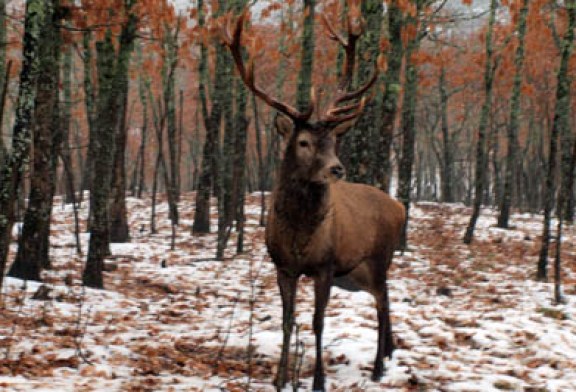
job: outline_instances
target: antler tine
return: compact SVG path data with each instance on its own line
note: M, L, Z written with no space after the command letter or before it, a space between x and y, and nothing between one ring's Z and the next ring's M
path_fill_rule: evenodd
M376 66L373 74L369 81L357 90L351 92L339 94L327 110L323 120L330 122L344 122L354 118L361 114L368 99L367 97L362 97L360 103L355 103L344 106L338 106L338 104L358 98L373 86L378 76L378 69ZM358 108L353 112L343 116L338 116L342 113L345 113L356 108Z
M310 104L304 113L289 105L279 101L266 93L255 83L254 64L252 60L250 60L247 67L244 64L242 53L241 37L242 35L244 22L247 17L247 8L237 19L234 27L234 31L231 33L230 21L226 20L222 35L224 43L230 50L240 75L246 85L256 96L265 101L268 105L290 117L295 121L307 121L311 116L314 110L315 100L312 98Z
M326 112L326 114L329 118L331 116L333 117L341 114L349 112L354 109L358 108L358 107L360 103L356 102L357 103L350 104L345 106L337 107L331 109Z
M356 43L365 30L365 22L362 16L359 6L359 2L353 2L347 14L346 22L346 26L348 38L346 39L336 33L326 17L324 17L326 27L329 31L329 36L340 43L345 51L345 63L342 78L338 86L338 93L329 106L325 114L324 120L330 122L343 122L354 118L361 114L366 102L366 98L363 98L360 102L339 107L338 105L357 98L363 94L374 84L377 79L378 73L378 67L376 66L373 74L367 82L355 91L347 91L352 79L355 66L355 61ZM342 115L353 110L353 112Z
M323 23L328 31L327 36L332 40L338 41L345 48L348 44L345 38L335 30L331 23L325 14L322 14L322 19Z
M229 13L224 16L222 24L220 27L220 35L223 41L226 46L230 46L232 43L232 38L230 34L230 15Z
M353 2L350 6L346 16L346 30L348 37L347 41L346 39L339 40L345 51L345 62L343 75L339 85L339 90L342 91L346 90L350 85L353 75L355 64L355 59L356 45L357 41L364 32L365 28L365 21L360 10L359 3Z
M367 97L363 97L359 103L355 105L349 105L348 110L353 109L357 105L357 109L351 113L344 115L339 115L341 116L335 115L339 112L344 111L344 107L340 108L334 109L335 113L326 115L323 121L330 123L340 123L348 121L353 119L359 116L363 111L366 103L368 99Z
M357 89L357 90L340 94L334 101L333 106L337 105L341 103L354 99L360 96L373 86L377 79L379 74L378 66L375 66L373 73L371 77L364 85Z

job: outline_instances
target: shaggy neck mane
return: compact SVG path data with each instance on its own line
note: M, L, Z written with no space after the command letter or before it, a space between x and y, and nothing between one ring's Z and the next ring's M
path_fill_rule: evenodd
M329 186L326 184L321 184L282 176L278 187L275 192L274 207L277 218L281 220L287 227L303 232L311 233L322 223L329 209Z

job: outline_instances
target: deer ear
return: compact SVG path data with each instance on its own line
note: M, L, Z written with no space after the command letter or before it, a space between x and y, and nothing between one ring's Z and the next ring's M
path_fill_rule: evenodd
M274 122L276 128L278 132L282 137L285 141L293 133L294 125L290 118L280 113L277 113Z
M349 131L351 127L355 124L356 120L357 119L352 119L347 121L346 121L339 124L333 129L333 132L336 137L340 137L342 136Z

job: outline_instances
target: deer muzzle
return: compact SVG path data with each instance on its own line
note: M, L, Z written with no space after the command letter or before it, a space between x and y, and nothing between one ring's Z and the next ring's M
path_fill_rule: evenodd
M332 166L329 168L330 175L334 180L339 180L343 179L345 175L345 171L344 167L340 164L337 164Z

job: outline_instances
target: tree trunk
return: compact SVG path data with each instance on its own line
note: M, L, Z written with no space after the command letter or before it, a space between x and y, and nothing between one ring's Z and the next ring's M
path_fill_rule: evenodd
M495 71L496 67L493 63L493 45L492 38L496 17L496 10L498 6L497 0L491 0L490 6L488 30L486 34L485 61L484 84L485 96L483 105L481 110L476 153L476 160L473 211L463 239L464 244L468 244L472 242L475 226L479 215L485 188L487 165L486 142L486 136L491 108L492 102L492 90Z
M80 190L82 191L91 189L92 181L91 177L93 169L92 167L94 158L93 158L96 145L92 142L96 138L92 135L95 131L96 123L97 118L95 114L96 96L94 89L93 76L93 58L91 46L92 36L90 29L83 32L83 55L84 83L85 102L89 134L89 143L84 170L82 177L82 184Z
M151 209L150 232L152 234L157 234L156 223L156 202L158 187L158 179L159 173L161 166L161 150L159 149L157 154L156 161L154 168L153 176L152 193Z
M244 179L247 121L246 116L247 92L242 81L233 75L233 60L226 47L220 44L216 49L216 55L223 63L221 80L225 83L215 93L215 99L222 104L224 127L224 139L219 161L218 188L218 230L216 260L222 260L233 225L234 220L239 218L238 213L243 211L239 204L244 202ZM220 9L224 11L230 10L235 13L241 13L246 1L238 0L226 3L220 0ZM240 230L238 247L242 250L243 232L243 215L238 222Z
M263 191L272 189L275 176L281 161L280 152L281 136L276 132L275 125L275 118L279 113L275 110L271 110L269 113L268 125L264 127L264 133L266 141L266 159L265 159L263 179L264 187ZM288 7L286 16L281 9L280 17L284 24L282 26L285 30L285 34L278 34L278 44L279 52L283 54L280 58L274 86L276 97L281 100L284 96L284 92L287 73L288 63L286 54L288 49L287 35L292 34L294 30L293 23L294 15L292 7ZM263 220L265 211L260 213ZM265 201L261 200L261 204L264 205Z
M572 154L569 171L570 175L568 177L568 184L566 188L568 194L568 198L566 206L566 212L565 217L566 221L570 223L574 223L576 190L574 186L574 182L576 175L576 137L573 142Z
M129 85L129 67L131 55L133 50L136 31L136 17L130 13L129 19L123 27L114 73L115 84L112 88L114 97L109 98L115 100L114 115L110 114L112 118L115 133L114 152L114 163L112 175L111 194L111 202L109 208L109 228L110 242L123 243L130 241L130 235L126 202L126 172L125 157L128 127L127 122Z
M175 72L178 61L178 29L173 33L166 27L166 40L165 45L167 56L165 63L167 66L167 72L164 84L165 88L165 108L167 111L167 126L170 175L170 184L167 184L168 190L176 203L179 199L178 182L178 152L179 146L176 110Z
M496 204L500 206L502 198L503 190L501 175L501 160L499 156L500 154L500 136L499 127L490 127L490 131L487 136L488 142L488 150L486 154L488 160L491 155L493 177L492 181L493 185L493 189L492 193ZM486 186L491 182L487 179Z
M261 227L265 226L266 203L265 190L265 185L266 175L264 167L263 153L262 148L262 133L260 125L260 118L257 104L256 99L254 94L251 94L252 100L251 100L254 118L254 122L256 135L256 143L258 166L258 187L260 191L260 218L259 223ZM269 150L268 154L272 153Z
M234 161L233 157L234 153L234 148L238 135L235 129L233 107L233 61L230 54L223 45L219 45L216 49L216 56L221 59L222 67L222 73L220 79L224 80L224 85L215 92L216 95L214 99L222 104L222 116L224 128L224 134L222 147L219 154L218 165L217 190L216 194L218 201L218 223L216 260L223 260L225 248L231 232L234 218ZM221 8L225 6L221 0Z
M73 65L73 48L70 44L65 50L62 67L63 67L63 96L64 102L60 104L61 110L61 137L62 141L60 148L59 155L62 161L64 170L65 182L66 203L72 204L74 216L76 249L78 255L82 255L82 251L80 237L80 230L78 209L78 205L76 201L74 173L73 169L70 142L70 138L72 103L72 79L74 70ZM81 160L78 165L81 166Z
M302 46L301 65L298 77L297 94L297 108L303 111L307 108L310 101L310 93L312 86L312 77L314 54L315 39L314 36L314 25L316 0L303 0L304 24L302 38Z
M209 83L208 67L208 52L206 46L200 42L199 79L199 92L202 111L206 132L206 139L204 145L201 172L199 177L198 190L196 194L195 212L192 230L193 234L210 233L210 198L215 179L218 147L219 141L219 129L221 118L221 105L217 100L213 99L211 112L208 111L207 96L206 90ZM199 24L200 28L204 28L204 19L203 0L198 0L198 10ZM216 64L216 77L215 84L220 85L219 79L222 74L221 69L223 65L217 59Z
M50 268L49 251L49 243L50 221L52 209L52 201L56 184L56 171L61 138L59 110L60 40L60 31L55 25L60 22L57 18L59 4L59 0L53 0L46 3L39 54L40 68L38 76L33 131L32 175L30 181L30 189L27 209L24 216L24 221L16 258L7 275L21 279L40 281L40 273L43 269Z
M142 126L140 150L139 149L140 158L138 172L139 170L139 177L137 196L138 198L142 198L142 192L146 189L145 172L146 150L146 146L148 135L148 102L146 96L146 92L148 88L149 81L140 76L139 81L139 94L141 103L143 108L142 121Z
M115 128L114 159L113 173L111 189L111 202L109 207L110 231L110 242L117 243L125 243L130 241L130 235L128 221L128 214L126 204L126 170L125 157L127 138L127 121L126 121L128 106L128 71L126 74L121 76L117 74L116 78L121 80L121 85L117 88L119 106L115 109L119 112L117 123Z
M71 111L72 113L72 85L73 63L73 48L70 46L65 49L63 56L63 97L64 101L61 105L62 116L61 119L62 138L63 144L60 149L59 153L63 163L65 180L65 199L66 203L75 203L75 185L74 174L72 168L72 161L70 145Z
M238 239L237 242L237 253L243 253L244 249L244 229L245 215L244 210L246 187L246 168L247 164L246 159L247 136L249 120L246 115L248 92L241 79L237 77L235 78L236 92L236 109L234 127L236 134L234 149L233 166L233 207L235 210L235 217L237 224Z
M440 71L439 85L441 126L442 142L442 158L441 173L442 201L445 203L451 203L455 201L453 188L454 172L454 144L449 131L448 114L448 104L449 96L446 87L446 74L444 64L442 64Z
M399 165L398 180L398 200L404 204L406 215L406 222L404 226L400 245L401 249L406 249L407 245L407 233L409 212L411 196L412 176L412 171L414 160L415 136L415 119L417 104L418 76L418 71L414 56L419 49L420 43L420 39L418 19L422 4L420 0L415 0L416 6L416 15L412 16L407 16L406 25L413 25L416 35L407 43L406 54L405 79L404 98L402 108L401 128L402 130L402 147Z
M519 165L517 161L518 159L518 137L519 121L521 98L521 89L523 74L524 53L528 8L528 0L523 0L522 6L517 24L517 29L518 45L515 56L515 71L513 88L511 100L510 121L508 128L508 149L507 153L504 191L500 206L500 213L498 219L497 226L501 228L509 228L510 209L514 195L514 186Z
M403 29L403 12L398 3L399 0L392 0L388 5L388 9L386 15L388 27L388 39L390 43L390 51L387 56L387 70L385 78L385 90L382 103L382 116L378 142L378 152L375 164L375 185L384 191L389 193L390 187L392 166L391 163L391 152L394 135L394 125L398 108L398 101L401 90L401 84L400 80L403 55L402 33Z
M91 173L90 212L92 216L90 227L90 237L88 257L83 274L83 282L87 287L104 288L102 273L104 259L109 253L109 243L108 200L111 186L114 154L115 132L114 121L110 119L111 114L108 110L107 100L112 100L114 72L114 50L110 31L108 31L105 40L96 43L97 55L98 87L98 95L95 103L97 113L103 114L98 116L90 135L90 143L92 150L90 166Z
M545 187L544 216L542 240L538 263L537 274L536 278L543 281L547 279L548 254L550 239L550 221L554 203L555 183L555 177L557 169L558 138L570 132L569 118L570 114L570 103L571 77L569 74L569 61L573 50L574 32L576 25L576 0L568 0L565 7L568 11L568 27L565 34L562 39L560 66L557 75L556 101L553 124L550 139L548 162ZM564 201L564 195L566 190L561 188L561 196L558 205L558 215L561 221ZM556 240L561 242L561 237Z
M6 0L0 0L0 42L3 43L7 42L6 13ZM4 142L3 123L3 116L0 116L0 162L4 162L7 153L7 149ZM0 45L0 77L4 77L6 73L6 51L7 45L2 44L4 45ZM8 77L2 81L2 96L5 96L5 91L7 91L8 84L7 83ZM0 107L0 111L4 112L4 98Z
M129 62L137 27L137 20L131 9L133 4L129 1L126 5L127 20L122 28L118 54L115 59L110 30L105 41L99 43L99 72L102 76L99 84L98 103L99 118L95 140L94 171L91 198L91 208L93 215L88 257L83 275L83 282L87 287L104 288L102 270L105 256L109 253L109 237L108 202L110 195L112 175L112 169L111 165L115 150L115 136L119 127L124 126L124 120L122 113L118 113L118 109L123 107L127 90Z
M42 0L28 0L26 4L23 45L23 59L20 77L20 84L16 109L16 117L13 132L12 152L6 155L3 163L0 167L0 290L2 285L14 220L14 205L17 195L17 191L23 176L25 164L28 158L31 139L31 123L36 97L36 82L40 66L39 48L41 40L41 29L44 21L46 2Z
M167 130L168 146L168 167L165 171L166 192L167 192L169 207L169 215L173 226L178 224L179 218L177 204L179 197L178 173L179 169L178 162L178 151L179 147L176 113L175 78L175 72L178 61L178 39L180 23L178 19L177 25L174 32L166 25L164 30L165 32L164 44L166 55L163 65L162 73L164 106Z
M373 183L375 179L374 173L376 165L374 161L377 151L378 143L373 143L378 137L380 105L379 106L380 97L369 101L366 105L354 128L348 132L342 146L343 150L342 155L349 158L345 164L347 171L347 175L352 182ZM362 11L366 26L364 34L360 37L359 48L359 59L357 80L359 85L363 85L372 76L377 57L380 51L379 46L381 31L383 7L382 1L376 0L362 1ZM378 95L380 89L378 82L374 88Z
M177 145L175 171L174 175L175 189L176 200L180 202L180 198L182 190L181 168L182 158L183 143L184 123L184 92L181 88L179 91L179 108L177 138L176 143Z

